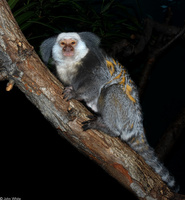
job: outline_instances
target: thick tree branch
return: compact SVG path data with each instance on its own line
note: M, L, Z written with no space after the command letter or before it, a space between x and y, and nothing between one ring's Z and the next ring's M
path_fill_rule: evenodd
M123 185L136 194L139 199L185 199L185 197L181 195L173 193L162 181L159 175L155 174L151 168L145 163L143 159L139 156L126 144L122 142L117 138L113 138L107 135L97 131L91 130L84 132L81 127L81 122L87 120L86 116L90 114L88 110L81 104L75 100L68 102L64 101L62 96L63 86L43 64L33 49L24 37L15 21L7 4L6 0L0 0L0 74L1 80L6 79L10 80L11 85L14 83L38 109L39 109L46 119L52 123L54 127L58 130L60 135L65 138L79 150L88 156L96 162Z

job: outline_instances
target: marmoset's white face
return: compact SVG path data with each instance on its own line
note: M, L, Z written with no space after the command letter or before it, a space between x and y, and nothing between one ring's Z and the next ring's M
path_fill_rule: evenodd
M76 33L72 33L72 32L70 33L62 33L58 35L55 45L53 47L52 51L53 55L53 59L59 64L57 65L61 65L61 62L69 61L72 62L78 62L84 57L85 57L89 50L86 45L81 39L79 35Z

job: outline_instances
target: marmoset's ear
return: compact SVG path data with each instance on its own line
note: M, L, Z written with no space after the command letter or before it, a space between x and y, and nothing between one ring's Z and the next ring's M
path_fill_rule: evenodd
M43 62L47 65L51 56L52 50L53 47L56 42L57 36L49 38L42 42L41 47L40 45L40 50Z

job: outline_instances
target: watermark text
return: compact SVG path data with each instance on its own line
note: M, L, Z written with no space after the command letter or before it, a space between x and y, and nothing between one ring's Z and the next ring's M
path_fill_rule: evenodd
M21 200L21 198L19 197L0 197L0 200Z

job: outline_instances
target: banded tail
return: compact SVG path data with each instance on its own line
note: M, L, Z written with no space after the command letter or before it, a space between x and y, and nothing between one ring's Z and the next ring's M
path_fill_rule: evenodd
M175 181L174 177L170 175L169 171L167 169L159 160L156 156L153 149L149 145L144 134L141 134L136 137L134 137L130 138L127 142L130 146L133 149L140 155L142 156L147 164L152 167L155 172L160 175L163 181L166 182L168 186L176 192L180 191L179 190L179 187L175 185Z

